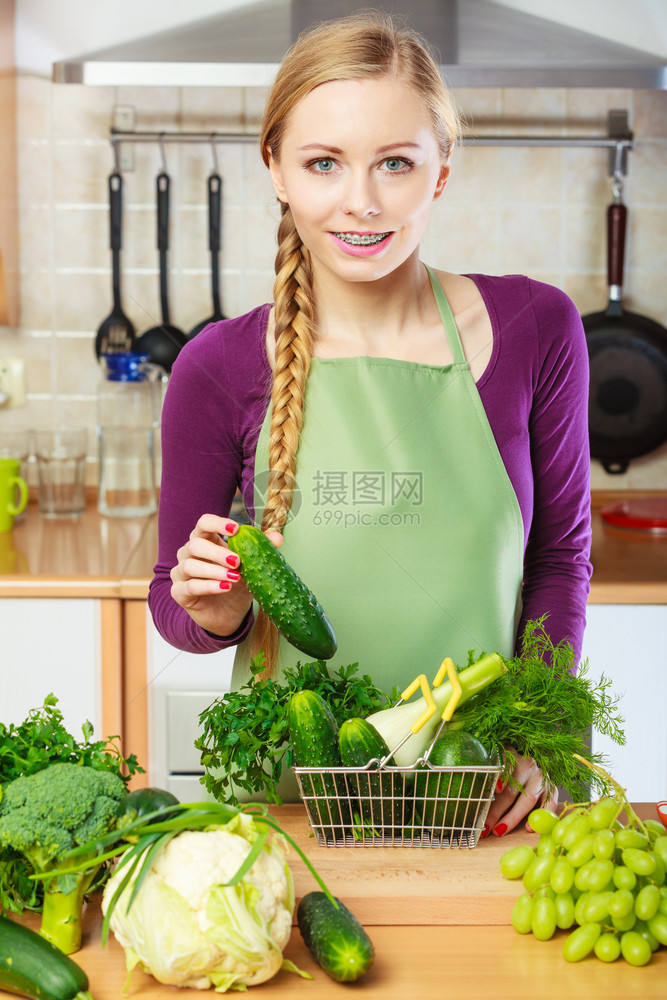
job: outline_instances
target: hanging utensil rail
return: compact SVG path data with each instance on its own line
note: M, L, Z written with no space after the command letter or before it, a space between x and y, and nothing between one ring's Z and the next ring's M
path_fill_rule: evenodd
M461 139L462 145L497 146L583 148L599 148L608 150L610 158L610 175L626 174L627 153L634 148L634 137L628 128L626 111L611 111L608 117L608 136L506 135L466 135ZM208 144L257 143L259 137L258 133L210 132L126 131L111 129L110 140L117 157L119 146L124 143L204 143Z

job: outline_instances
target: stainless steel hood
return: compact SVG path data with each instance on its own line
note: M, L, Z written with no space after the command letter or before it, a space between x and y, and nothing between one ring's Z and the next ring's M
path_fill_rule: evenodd
M438 54L442 75L451 87L572 87L667 89L667 59L485 0L381 0L372 5L400 18L427 37ZM124 44L53 64L54 82L96 85L204 86L268 86L273 79L282 56L301 30L311 24L369 6L352 0L264 0L231 12L195 21L185 26L129 41Z

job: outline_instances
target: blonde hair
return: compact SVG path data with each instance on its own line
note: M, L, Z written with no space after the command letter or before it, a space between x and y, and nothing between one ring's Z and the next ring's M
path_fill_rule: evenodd
M447 161L460 134L460 119L426 41L411 29L396 26L389 16L373 12L353 15L324 23L303 33L286 54L268 99L261 130L261 152L267 167L271 157L279 163L281 145L291 113L300 101L318 85L336 80L396 75L424 101L443 160ZM282 530L289 512L296 471L296 456L302 422L307 381L315 333L315 309L310 254L299 238L289 205L283 204L275 263L274 303L275 331L275 359L271 402L272 408L269 442L269 485L261 530ZM261 611L254 631L253 652L264 650L267 666L265 676L273 672L278 646L278 632Z

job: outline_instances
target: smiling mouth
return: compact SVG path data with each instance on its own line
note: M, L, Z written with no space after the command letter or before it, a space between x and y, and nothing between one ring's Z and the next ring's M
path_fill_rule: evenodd
M391 235L389 232L373 234L375 233L362 234L354 233L334 232L333 235L340 240L354 246L372 246L381 243Z

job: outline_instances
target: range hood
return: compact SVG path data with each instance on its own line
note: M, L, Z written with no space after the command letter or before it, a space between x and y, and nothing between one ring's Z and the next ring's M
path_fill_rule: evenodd
M573 87L667 89L667 59L486 0L381 0L373 5L393 15L425 35L436 51L443 77L451 87ZM246 6L73 59L54 63L54 82L112 86L121 85L237 87L269 86L284 54L301 30L314 23L369 6L349 0L265 0Z

